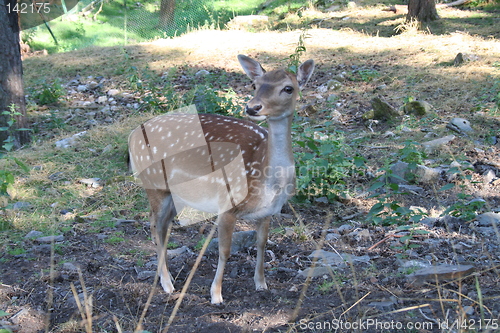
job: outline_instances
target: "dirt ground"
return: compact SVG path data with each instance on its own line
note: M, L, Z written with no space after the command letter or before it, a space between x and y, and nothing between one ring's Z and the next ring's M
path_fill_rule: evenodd
M231 256L227 265L223 286L224 305L217 306L210 304L210 285L216 270L217 256L212 254L205 254L168 332L463 332L476 329L486 332L498 331L500 316L500 287L498 234L487 236L480 233L473 221L466 222L454 218L438 220L431 225L422 224L421 228L429 233L411 238L413 247L401 250L406 245L395 226L373 226L364 223L364 217L373 201L360 197L333 204L317 203L311 206L293 205L284 207L282 215L273 218L266 260L266 275L269 291L254 291L253 274L256 250L252 247ZM70 219L70 227L64 233L64 247L49 243L42 244L30 239L24 240L23 247L30 250L20 255L0 253L0 309L10 314L0 318L0 324L16 332L83 332L88 321L81 318L92 318L93 332L132 332L137 329L152 332L164 330L199 250L200 240L208 234L212 223L206 222L187 227L175 225L171 240L180 246L187 246L190 250L171 259L169 265L177 292L169 296L155 283L156 255L150 236L147 212L137 215L126 212L117 212L114 222L96 232L88 228L93 219ZM340 108L343 121L337 126L354 136L367 129L360 116L369 109L368 90L373 94L376 83L351 82L352 87L362 85L362 92L345 90ZM439 264L471 264L475 268L463 275L444 280L415 283L407 276L415 270L412 261ZM333 253L354 255L356 260L348 260L312 278L299 274L315 264L310 254L319 248ZM313 92L332 75L343 71L358 60L344 58L344 65L333 65L325 60L320 66L310 88ZM434 186L427 185L423 193L409 195L403 200L430 209L437 206ZM471 146L463 148L470 161L498 159L500 148L498 144L480 153ZM222 57L214 60L218 49L195 64L201 68L207 63L228 73L234 71L234 63ZM491 207L500 207L499 184L484 187L477 185L476 191L489 200ZM239 221L236 230L245 231L253 228L251 223ZM127 241L117 243L109 242L110 238L118 233ZM236 91L241 90L241 74L232 81ZM390 66L368 58L369 66ZM305 96L302 107L315 98L311 92ZM451 107L445 106L442 117L453 111ZM148 49L153 56L159 41ZM367 156L378 153L367 147L365 152ZM394 66L401 66L404 61L394 58ZM431 57L446 58L450 55L435 54ZM186 44L192 44L192 35L186 37ZM61 61L61 55L56 55L55 67ZM180 40L164 41L176 45ZM151 66L170 66L159 62ZM317 33L326 40L325 31ZM177 83L182 86L182 72ZM137 186L124 181L123 186ZM254 55L264 57L260 52L254 51ZM429 99L440 99L429 93ZM329 51L316 51L323 56ZM189 52L189 57L202 57ZM471 102L465 97L461 104ZM264 43L273 44L271 37ZM478 168L472 174L481 175ZM214 32L219 39L221 32ZM282 39L277 33L273 38Z

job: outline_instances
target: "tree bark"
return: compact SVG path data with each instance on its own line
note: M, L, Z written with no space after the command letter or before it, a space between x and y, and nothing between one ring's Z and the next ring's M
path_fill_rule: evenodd
M160 12L159 25L162 28L169 28L174 26L174 17L176 4L176 0L161 0Z
M407 21L416 20L420 22L427 22L439 19L439 15L437 14L436 5L434 0L409 0L408 7L408 13L406 19Z
M8 12L7 4L10 4L10 9L14 8L17 0L0 0L0 80L0 114L5 111L9 111L12 104L16 106L16 111L23 115L15 117L16 121L13 128L27 128L26 110L26 106L24 94L23 74L20 45L20 34L18 13L14 11ZM28 131L16 131L9 134L14 136L15 140L15 146L19 147L30 140L30 136ZM0 131L0 148L9 135L6 131ZM7 126L6 122L9 120L7 116L1 114L0 119L0 126Z

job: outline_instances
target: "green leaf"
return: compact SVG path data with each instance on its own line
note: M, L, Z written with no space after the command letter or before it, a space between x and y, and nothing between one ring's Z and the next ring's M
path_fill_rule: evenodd
M4 149L8 151L11 151L13 149L14 145L13 143L4 143L3 146Z
M2 310L0 310L0 317L9 316L10 314Z
M13 158L15 162L24 172L29 173L30 170L29 169L27 165L25 164L20 160L16 158Z
M373 184L368 190L368 192L374 191L386 185L385 184L384 182L377 182Z
M454 183L450 183L448 184L447 184L442 187L438 190L438 192L441 191L445 191L450 189L456 186L455 185Z

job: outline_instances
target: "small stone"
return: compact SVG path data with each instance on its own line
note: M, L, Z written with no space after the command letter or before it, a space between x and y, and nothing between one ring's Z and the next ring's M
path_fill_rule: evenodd
M368 118L371 114L366 117L363 114L363 118L370 119L392 121L400 117L400 112L391 105L381 97L376 97L371 100L371 105L373 109L373 113L372 118Z
M42 236L43 234L42 232L34 230L31 231L27 234L26 234L24 238L26 239L37 238Z
M108 100L109 99L105 96L101 96L97 98L96 102L100 104L103 104L107 102Z
M342 235L347 233L353 229L353 226L348 224L345 224L341 226L337 229L338 233Z
M480 58L476 55L474 54L463 53L461 52L457 54L453 62L454 66L458 66L463 65L463 64L469 62L476 61Z
M468 120L463 118L454 118L445 126L449 129L461 134L466 134L472 132L473 132L473 130Z
M432 153L436 152L439 148L448 144L455 139L455 135L450 135L448 136L433 140L422 143L425 152L428 153Z
M52 236L47 236L38 238L35 240L39 243L44 243L61 242L65 240L63 239L65 239L63 235L54 235Z
M231 249L231 254L233 254L254 246L257 238L257 234L255 230L248 231L234 232L232 242ZM219 243L218 238L214 238L210 243L206 251L214 253L214 252L218 251L218 245Z
M16 210L20 210L25 208L29 208L31 205L31 204L27 202L22 202L20 201L13 204L13 209Z
M138 280L142 281L147 279L150 278L154 278L156 275L156 271L142 271L138 273Z
M88 89L87 85L78 85L77 87L77 91L82 92L86 91Z
M337 233L329 233L325 236L325 240L328 241L335 241L341 238L341 235Z
M63 270L65 270L73 273L77 273L79 268L80 268L80 265L69 262L65 262L62 266Z
M419 116L423 116L427 114L431 111L432 107L428 102L422 101L412 101L404 105L403 109L406 114L413 114Z
M109 91L108 89L107 95L110 96L118 96L120 94L120 90L116 89L110 89Z
M193 254L193 252L186 246L182 246L182 247L170 250L167 251L167 258L170 259L176 257L185 253L189 254Z
M310 275L312 278L319 277L332 274L332 268L329 266L323 267L319 267L317 266L313 268L308 268L304 270L299 271L298 276L303 278L307 278Z
M500 226L500 213L488 212L479 215L475 218L479 226L483 227Z
M341 88L342 87L342 83L340 81L331 79L333 80L329 80L326 84L326 88L327 86L328 90L337 90Z
M99 178L85 178L87 179L83 179L79 180L79 183L86 185L88 186L86 187L98 188L96 187L100 187L104 186L100 183L101 179Z
M437 282L445 280L453 280L457 279L462 278L474 272L474 266L470 265L455 265L441 264L443 265L434 266L426 268L421 269L412 274L407 277L411 283L419 285L427 281L436 283Z
M209 75L211 73L208 71L203 69L201 70L200 70L197 72L195 74L196 77Z

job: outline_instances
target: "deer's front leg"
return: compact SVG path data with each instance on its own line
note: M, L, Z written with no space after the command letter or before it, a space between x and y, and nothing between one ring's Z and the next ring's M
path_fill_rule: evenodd
M223 302L222 293L222 287L223 275L226 263L228 258L229 258L232 240L232 236L234 229L236 218L233 214L225 212L218 216L218 222L219 253L218 265L215 277L211 286L211 304L219 304Z
M257 244L256 242L257 250L257 258L254 277L255 285L257 290L268 290L267 285L265 280L264 271L264 264L265 248L267 243L270 221L270 217L267 217L260 220L258 224L257 231Z

